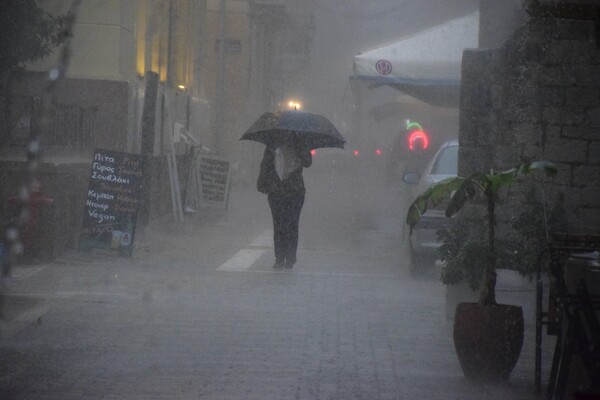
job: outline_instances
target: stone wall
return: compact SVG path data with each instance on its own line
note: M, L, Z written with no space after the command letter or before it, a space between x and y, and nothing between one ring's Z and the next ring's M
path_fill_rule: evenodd
M474 170L504 169L522 162L544 159L557 163L559 173L550 183L541 184L539 179L513 186L508 195L510 201L500 207L502 221L512 217L525 202L541 204L543 196L552 206L558 204L560 196L564 196L561 213L564 221L560 228L578 232L600 232L600 50L596 41L595 25L594 21L533 17L517 30L501 49L466 51L463 56L460 123L460 149L459 172L462 176ZM537 198L531 198L531 185L533 185Z

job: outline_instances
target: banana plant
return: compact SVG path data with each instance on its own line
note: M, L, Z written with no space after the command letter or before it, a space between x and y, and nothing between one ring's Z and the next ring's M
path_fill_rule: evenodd
M498 173L492 170L488 173L480 172L475 172L466 177L455 177L446 179L431 186L414 200L408 208L406 222L410 226L410 233L431 204L432 208L450 198L449 204L445 212L446 217L451 217L461 210L469 200L473 200L478 192L482 193L485 199L487 207L488 231L488 238L489 252L485 271L479 293L479 303L483 305L496 304L495 288L496 284L495 215L496 202L501 189L514 183L518 178L529 174L537 170L541 170L548 176L556 176L557 169L555 165L548 161L536 161L522 164L517 167Z

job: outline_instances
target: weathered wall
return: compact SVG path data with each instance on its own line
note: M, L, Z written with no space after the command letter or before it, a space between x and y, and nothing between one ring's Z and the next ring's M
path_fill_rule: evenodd
M460 152L459 173L463 175L475 170L494 168L499 169L510 167L518 163L540 159L546 159L556 163L559 169L558 176L549 184L536 184L537 199L526 198L528 185L516 185L509 193L510 202L501 206L501 216L505 220L515 214L525 201L537 201L540 205L542 188L551 205L556 205L560 194L564 195L563 215L566 219L564 228L574 231L587 232L600 230L600 51L596 42L594 21L534 17L514 34L500 50L466 51L463 58L460 128Z
M42 195L53 202L52 206L39 205L40 212L35 219L35 226L30 237L24 238L28 254L31 258L43 261L51 259L67 250L76 248L84 211L91 166L89 162L71 162L59 164L48 162L41 162L37 174L40 181ZM26 164L22 161L0 161L0 226L5 227L15 217L16 204L11 198L17 197L20 188L27 180ZM170 214L172 209L170 187L166 156L152 157L152 187L150 195L150 207L149 220L155 220ZM178 157L178 167L182 196L188 179L189 165L189 156L183 155Z
M488 49L501 47L515 30L526 21L527 16L524 10L524 5L529 0L480 0L479 48L484 49Z
M33 258L44 259L50 259L59 254L66 249L73 248L77 232L79 231L84 210L85 194L90 168L89 164L83 163L72 163L59 165L41 162L39 166L37 175L41 184L41 191L44 197L50 199L53 203L52 207L40 204L39 209L40 213L35 216L35 227L27 235L32 237L24 238L26 245L30 245L30 239L35 241ZM11 198L18 198L19 189L27 180L27 172L25 163L18 161L1 161L0 166L0 220L3 229L14 218L17 205Z
M49 130L42 135L42 144L44 148L45 155L51 156L90 158L93 148L102 148L119 151L127 151L127 143L129 92L130 83L124 81L111 81L84 79L67 79L56 89L57 113L55 120L60 122L56 123L56 131ZM44 98L48 81L45 73L27 73L22 80L14 81L12 89L12 95L28 98ZM76 132L71 132L78 137L69 137L65 131L65 124L71 125L70 120L59 117L65 110L74 107L87 111L89 118L85 126L80 126ZM5 156L12 149L2 147L2 152ZM27 118L34 119L33 110ZM78 142L77 146L70 141Z

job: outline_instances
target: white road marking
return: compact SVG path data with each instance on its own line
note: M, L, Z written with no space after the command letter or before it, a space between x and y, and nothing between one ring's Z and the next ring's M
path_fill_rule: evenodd
M231 258L223 264L216 269L222 271L245 271L267 251L263 249L242 249Z
M258 236L250 243L250 247L271 247L272 249L273 243L273 231L271 230L266 230Z
M246 271L266 252L269 247L272 248L273 235L272 230L266 230L256 237L248 246L252 248L241 249L231 258L216 269L219 271Z

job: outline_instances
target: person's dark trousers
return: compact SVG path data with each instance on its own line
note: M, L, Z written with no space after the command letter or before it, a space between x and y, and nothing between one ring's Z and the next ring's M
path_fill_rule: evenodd
M297 192L290 192L282 195L272 193L268 195L268 199L271 210L273 221L275 258L277 263L284 263L290 267L296 262L296 256L299 233L299 219L305 198L305 194L299 191Z

